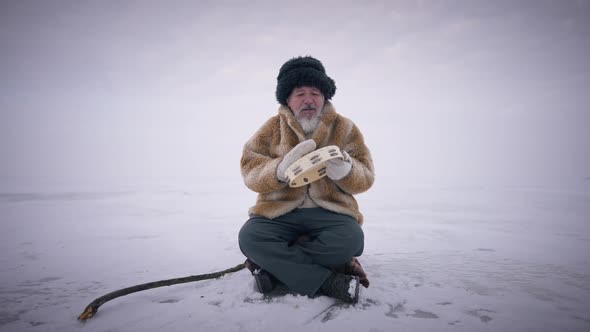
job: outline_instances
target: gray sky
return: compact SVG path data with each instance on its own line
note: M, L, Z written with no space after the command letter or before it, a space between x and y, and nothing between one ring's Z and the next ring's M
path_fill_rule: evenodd
M333 102L339 112L358 123L373 154L378 177L391 176L408 183L517 184L560 184L590 180L590 56L590 1L226 1L15 1L0 1L0 176L101 177L137 175L239 176L239 160L243 144L277 108L274 93L279 66L291 57L310 54L320 59L338 86Z

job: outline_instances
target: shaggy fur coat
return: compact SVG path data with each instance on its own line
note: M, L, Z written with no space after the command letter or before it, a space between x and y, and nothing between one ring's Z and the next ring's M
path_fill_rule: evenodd
M267 120L259 130L245 143L241 160L241 172L245 183L248 188L258 193L256 204L248 210L251 215L259 215L272 219L294 210L302 204L307 193L314 202L324 209L351 216L361 224L363 223L363 216L353 195L364 192L370 188L374 181L374 168L371 156L360 131L352 121L338 114L330 102L326 100L319 124L311 138L316 142L318 148L330 145L336 145L349 154L352 161L352 168L350 173L342 179L335 181L325 177L305 186L292 188L277 179L276 170L283 158L293 147L307 138L300 125L290 109L284 105L280 107L277 115Z

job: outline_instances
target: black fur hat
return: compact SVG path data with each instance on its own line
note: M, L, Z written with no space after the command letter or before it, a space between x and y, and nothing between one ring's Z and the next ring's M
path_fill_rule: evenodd
M325 69L320 61L310 56L292 58L280 67L280 70L277 79L276 98L279 103L283 105L287 105L287 99L295 87L312 86L318 88L323 94L325 99L328 100L334 96L336 90L335 81L326 75Z

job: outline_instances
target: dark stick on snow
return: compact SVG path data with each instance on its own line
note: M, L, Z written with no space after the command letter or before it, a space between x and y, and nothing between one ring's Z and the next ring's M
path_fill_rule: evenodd
M96 299L89 304L78 318L79 320L84 321L93 317L96 313L99 307L109 301L122 296L141 291L161 287L197 281L218 278L226 274L236 272L246 267L243 263L234 267L221 271L212 273L185 277L151 282L130 287L118 290L107 294Z

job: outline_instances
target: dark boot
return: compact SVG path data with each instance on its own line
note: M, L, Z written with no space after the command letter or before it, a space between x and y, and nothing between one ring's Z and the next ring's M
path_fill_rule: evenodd
M247 259L244 264L252 274L254 276L257 288L260 293L267 294L274 290L278 282L278 280L268 272L253 262Z
M360 286L359 288L359 277L355 276L338 273L332 273L325 282L321 285L319 292L321 295L325 295L331 297L341 300L347 303L351 303L353 304L358 302Z
M253 275L255 279L258 290L260 293L267 294L274 290L277 284L277 279L265 270L256 270Z
M342 266L332 269L333 273L334 272L351 275L359 277L359 281L365 288L369 288L370 283L365 272L362 267L359 260L354 256L351 261L347 263Z

